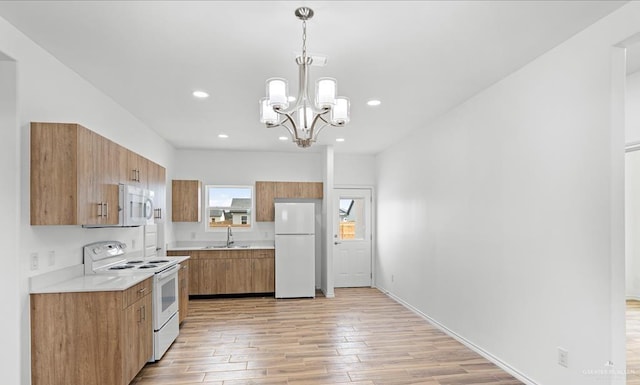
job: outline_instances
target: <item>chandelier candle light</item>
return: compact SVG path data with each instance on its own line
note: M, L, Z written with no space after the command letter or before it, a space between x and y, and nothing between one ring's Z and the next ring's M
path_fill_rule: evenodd
M318 135L324 127L329 125L338 127L346 125L350 119L350 106L349 99L345 97L336 97L337 87L336 79L330 78L319 78L316 82L315 104L308 95L309 67L314 59L306 54L306 21L312 18L314 14L312 9L305 7L296 9L295 14L298 19L302 20L302 55L296 58L296 62L299 68L299 90L295 105L289 110L289 98L287 81L282 78L271 78L266 81L266 89L267 97L260 99L260 122L269 127L283 126L289 131L292 141L302 148L306 148L316 141Z

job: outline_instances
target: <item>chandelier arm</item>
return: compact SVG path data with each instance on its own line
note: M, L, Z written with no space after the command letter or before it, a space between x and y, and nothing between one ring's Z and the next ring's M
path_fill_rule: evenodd
M321 126L320 126L312 137L313 142L315 142L316 141L318 136L322 130L326 127L330 125L330 124L325 121L324 122L324 119L321 120L325 123Z
M288 130L290 134L295 140L299 139L298 137L296 124L291 115L292 114L278 109L274 109L274 111L285 118L284 120L279 123L279 125L284 127ZM285 124L288 120L292 127L290 127Z
M310 127L310 132L308 137L313 138L314 142L319 132L326 125L324 125L318 129L318 131L314 133L318 120L322 120L320 121L327 122L323 119L322 115L329 111L327 110L329 109L325 109L319 113L315 114L315 116Z

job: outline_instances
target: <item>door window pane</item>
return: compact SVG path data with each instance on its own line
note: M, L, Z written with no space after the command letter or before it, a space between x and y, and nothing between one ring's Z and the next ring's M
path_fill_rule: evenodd
M339 231L339 236L340 240L363 240L365 233L364 202L364 198L340 198L339 211L340 222Z

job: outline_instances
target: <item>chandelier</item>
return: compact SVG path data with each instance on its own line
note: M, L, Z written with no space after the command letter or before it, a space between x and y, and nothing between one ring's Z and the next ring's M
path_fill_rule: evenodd
M336 79L330 78L320 78L316 81L315 98L314 103L308 94L309 72L309 67L313 62L313 57L307 55L306 46L306 21L312 18L314 14L312 9L305 7L299 7L295 12L296 17L302 21L302 55L295 58L299 69L299 89L295 104L289 109L289 103L288 82L282 78L271 78L266 81L266 91L267 97L260 99L260 122L269 127L283 126L287 129L293 142L303 148L307 148L315 141L323 128L330 125L338 127L346 125L350 119L350 105L348 97L336 97L337 85Z

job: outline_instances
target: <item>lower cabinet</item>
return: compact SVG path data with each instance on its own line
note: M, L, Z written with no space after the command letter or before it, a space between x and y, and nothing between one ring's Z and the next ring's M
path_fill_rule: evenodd
M179 323L182 323L188 314L189 300L189 260L186 260L180 263L181 267L178 273L179 289Z
M211 250L173 251L166 252L168 256L190 255L189 276L189 295L243 294L254 293L273 293L275 289L275 254L273 249L238 249L234 250Z
M128 385L153 354L152 305L152 279L148 279L124 291L35 294L31 294L31 347L32 385L87 385Z

